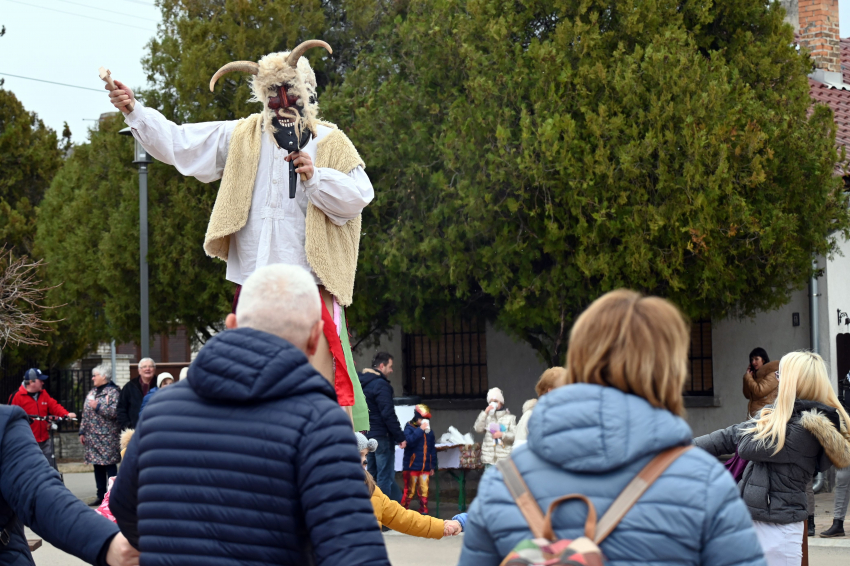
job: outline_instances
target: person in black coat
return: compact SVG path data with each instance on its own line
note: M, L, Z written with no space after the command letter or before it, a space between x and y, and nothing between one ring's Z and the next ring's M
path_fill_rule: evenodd
M118 420L119 430L136 429L144 397L148 394L154 382L156 367L154 360L150 358L143 358L138 364L139 376L126 383L122 389L118 405Z
M88 563L103 566L138 565L138 552L131 547L116 525L96 513L65 488L58 473L47 461L36 443L23 409L12 406L0 406L0 566L35 566L24 531L25 525L56 547Z
M359 376L360 381L369 412L370 429L367 436L378 441L378 449L374 452L370 452L367 456L368 471L375 479L382 492L392 499L399 501L402 494L394 480L395 472L395 445L406 446L405 436L395 412L393 388L386 376L393 373L393 357L385 352L378 352L373 359L372 368L365 369Z
M125 458L110 495L110 509L126 537L145 554L145 566L209 566L213 564L352 566L389 566L386 550L372 507L350 418L338 405L334 387L311 366L307 356L315 352L322 332L319 292L311 275L299 266L276 264L258 269L243 285L236 314L226 317L227 330L209 340L190 367L188 377L156 394L148 403L125 454Z

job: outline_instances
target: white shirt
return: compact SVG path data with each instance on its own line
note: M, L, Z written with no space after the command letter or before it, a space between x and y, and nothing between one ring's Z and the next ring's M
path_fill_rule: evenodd
M306 212L309 201L324 212L332 222L340 226L357 216L374 197L373 187L363 168L359 166L347 175L331 168L315 168L313 177L305 182L298 176L295 199L289 199L289 163L283 160L289 152L279 149L270 136L263 134L261 144L259 164L252 197L252 203L246 225L230 237L226 279L241 285L255 270L270 264L283 263L301 265L312 273L305 251ZM148 109L136 100L134 111L124 117L134 136L155 159L174 166L184 175L192 176L203 182L212 182L222 178L231 136L238 121L223 121L176 125L154 109ZM311 140L303 150L315 161L318 141L333 130L320 124L317 138Z

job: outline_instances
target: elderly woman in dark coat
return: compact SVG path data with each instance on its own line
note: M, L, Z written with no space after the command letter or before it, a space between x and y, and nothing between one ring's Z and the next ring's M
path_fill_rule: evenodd
M89 505L99 506L107 490L107 479L117 475L117 464L120 460L119 429L117 412L120 390L112 381L112 371L109 365L100 365L92 370L92 380L94 387L86 397L83 416L79 432L80 441L85 447L85 462L93 464L97 489L97 496Z

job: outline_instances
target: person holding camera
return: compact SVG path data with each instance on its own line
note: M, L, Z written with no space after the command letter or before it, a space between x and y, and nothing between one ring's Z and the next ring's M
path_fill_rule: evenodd
M743 394L748 400L748 417L752 418L763 408L775 401L779 382L775 374L778 368L778 362L771 362L767 353L762 347L756 347L749 355L750 364L743 377Z

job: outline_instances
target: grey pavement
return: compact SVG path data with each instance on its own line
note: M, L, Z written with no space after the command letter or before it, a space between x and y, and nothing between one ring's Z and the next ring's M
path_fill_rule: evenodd
M391 532L384 536L392 566L451 566L457 564L463 542L463 535L441 540L430 540ZM810 538L810 563L814 566L847 566L850 562L850 537L835 539ZM36 566L81 566L85 563L45 542L34 554ZM78 497L85 500L95 496L96 491L93 473L65 473L65 485ZM817 499L818 529L825 528L831 523L832 494L818 494ZM28 529L28 535L32 534Z

